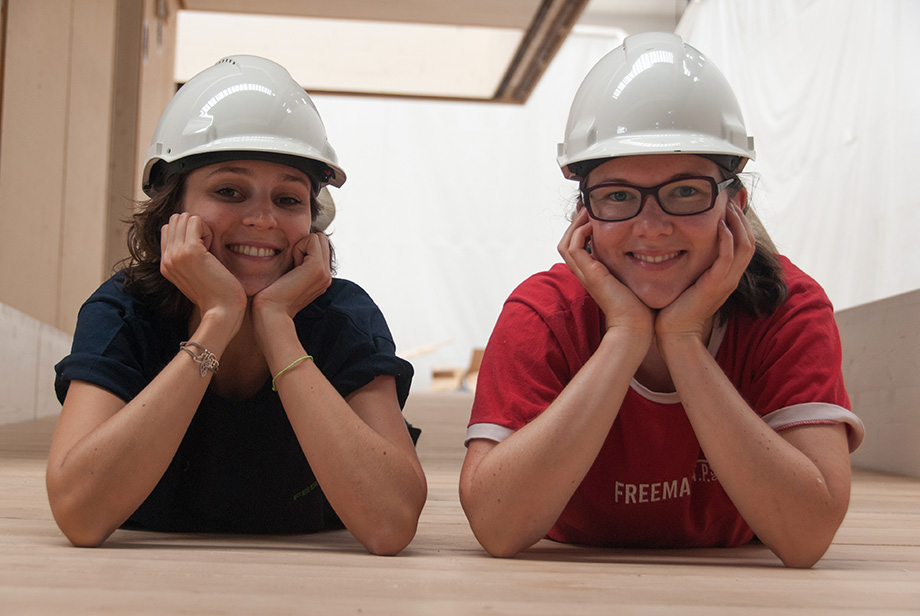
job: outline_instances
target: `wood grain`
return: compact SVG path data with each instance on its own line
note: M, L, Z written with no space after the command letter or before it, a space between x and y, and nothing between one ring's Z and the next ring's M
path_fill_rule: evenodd
M513 559L494 559L485 554L471 534L457 499L457 482L464 451L462 442L472 397L465 393L412 394L405 416L424 430L418 447L429 481L429 497L415 541L399 557L371 557L346 531L293 537L180 535L119 530L99 549L78 549L69 545L52 520L44 489L44 468L54 419L17 424L0 428L0 613L5 614L225 614L229 613L304 614L656 614L757 615L920 614L920 480L874 471L856 470L849 514L826 556L812 570L788 570L762 545L730 549L654 551L592 549L543 542Z

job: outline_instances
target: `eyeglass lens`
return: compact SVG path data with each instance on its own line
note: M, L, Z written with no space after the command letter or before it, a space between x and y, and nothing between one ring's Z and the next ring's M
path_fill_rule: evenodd
M655 187L646 188L625 184L603 184L588 188L587 199L590 213L597 219L612 221L625 220L636 216L640 212L646 195L654 195L664 211L672 215L683 216L701 213L713 207L717 193L717 184L710 178L694 177L680 179Z

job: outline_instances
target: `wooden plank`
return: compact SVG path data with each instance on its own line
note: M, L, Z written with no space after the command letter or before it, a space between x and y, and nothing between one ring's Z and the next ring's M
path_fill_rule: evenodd
M0 428L0 611L13 614L182 613L452 614L644 614L769 615L908 614L920 614L920 480L874 471L856 470L850 511L828 554L811 570L786 570L766 548L756 544L734 549L670 550L606 550L543 542L513 559L494 559L485 554L470 532L458 501L457 486L471 395L458 393L411 395L405 416L424 430L418 448L429 479L429 498L415 540L399 557L371 557L346 531L302 536L209 536L117 531L101 549L73 549L55 527L46 500L43 476L53 419Z

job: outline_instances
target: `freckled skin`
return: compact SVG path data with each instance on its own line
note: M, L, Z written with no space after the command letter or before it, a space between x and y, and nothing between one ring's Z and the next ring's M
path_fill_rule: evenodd
M654 198L647 197L639 216L629 220L609 223L591 220L591 244L593 257L602 263L644 303L650 308L659 309L669 305L705 271L712 265L718 254L718 225L726 217L727 196L721 194L713 209L698 215L679 217L666 214ZM653 186L684 175L703 175L722 181L717 165L711 161L697 156L677 155L618 157L595 168L588 177L588 186L618 180L641 186ZM658 257L675 253L675 257L659 263L642 262L635 256Z

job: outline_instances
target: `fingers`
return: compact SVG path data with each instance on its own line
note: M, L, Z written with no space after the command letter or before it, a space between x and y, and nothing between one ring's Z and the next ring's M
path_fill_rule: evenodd
M747 267L756 247L756 242L750 225L739 206L733 202L730 202L726 214L726 218L721 225L720 234L720 259L725 256L729 264L728 270L739 278Z
M310 234L301 239L293 248L292 252L293 260L293 264L295 268L302 265L307 255L312 253L310 245L313 238L313 234Z
M210 229L199 217L185 213L172 215L167 223L161 229L161 253L170 248L174 248L184 244L195 246L200 245L205 251L209 250L211 241L213 236Z
M321 232L317 234L317 238L320 244L322 256L322 261L330 267L331 267L330 247L328 236L324 233Z
M720 221L717 234L718 253L714 262L692 285L659 314L656 325L659 335L665 335L670 331L703 331L705 323L724 303L736 289L755 251L756 243L752 230L740 207L733 202L729 202L724 220Z
M292 316L304 308L327 290L332 281L329 243L328 238L323 232L309 234L296 243L292 249L294 267L289 271L256 295L253 306L259 310L280 310Z
M171 215L168 223L161 228L161 271L165 277L175 283L177 277L184 277L192 270L203 267L210 254L209 249L213 235L209 227L198 217L183 213Z
M293 259L294 267L300 267L308 257L317 257L319 261L326 264L330 264L330 246L328 238L325 234L321 232L309 234L300 240L293 248Z
M190 216L186 214L173 214L170 218L168 223L161 228L161 269L167 277L182 258L182 249L186 245L189 228Z
M586 251L586 245L592 234L592 226L586 210L582 208L575 216L558 244L557 249L564 260L579 280L584 283L583 274L585 269L591 266L594 261L593 257Z
M175 287L203 312L211 307L224 306L245 307L245 294L239 282L209 250L213 237L212 231L200 217L184 213L171 215L168 223L161 228L161 252L160 271Z
M557 248L570 270L586 290L594 299L605 316L608 329L623 328L633 332L639 331L647 333L651 331L653 318L651 310L599 260L586 249L586 244L593 236L594 228L586 210L582 208L576 214L560 241Z
M743 253L748 252L752 255L756 247L756 240L753 229L742 208L732 201L729 213L730 220L734 223L730 227L733 233L733 236L737 237L736 244Z
M576 231L586 226L590 221L586 209L582 209L577 212L564 233L557 247L560 253L568 250L571 244L572 238Z

